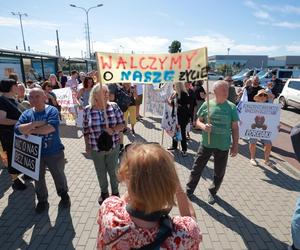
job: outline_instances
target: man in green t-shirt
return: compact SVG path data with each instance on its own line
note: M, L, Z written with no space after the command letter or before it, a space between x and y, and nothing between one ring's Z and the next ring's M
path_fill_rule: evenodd
M209 102L209 116L210 120L208 120L208 112L207 101L200 108L197 114L198 118L196 122L196 126L203 130L202 137L202 142L199 148L194 162L186 189L187 195L191 197L200 179L203 170L212 154L214 157L214 179L209 191L208 202L211 204L215 203L216 194L221 185L224 176L228 158L229 148L231 157L237 156L238 150L238 140L239 136L238 119L239 121L237 110L235 105L227 100L228 96L228 83L225 81L218 81L214 83L213 87L215 98ZM231 141L231 134L232 136L232 144Z

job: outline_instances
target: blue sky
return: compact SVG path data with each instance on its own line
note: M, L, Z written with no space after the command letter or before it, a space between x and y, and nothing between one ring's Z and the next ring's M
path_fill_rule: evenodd
M133 51L137 53L166 53L171 42L175 39L181 41L183 50L187 50L207 46L209 55L222 54L227 54L227 48L230 48L230 54L256 54L273 56L288 55L300 55L300 1L284 0L212 0L208 1L200 0L188 0L184 1L174 0L98 0L76 0L72 1L60 0L45 1L35 0L12 0L8 1L1 1L0 18L0 48L15 49L16 45L21 49L23 48L19 21L16 16L11 15L11 11L27 13L29 17L24 17L23 22L26 44L30 46L32 51L45 52L51 54L55 54L56 37L55 30L59 31L62 56L80 57L86 51L85 30L86 16L82 10L70 7L70 3L87 8L101 3L105 6L90 10L90 23L92 47L94 51L108 51L129 53Z

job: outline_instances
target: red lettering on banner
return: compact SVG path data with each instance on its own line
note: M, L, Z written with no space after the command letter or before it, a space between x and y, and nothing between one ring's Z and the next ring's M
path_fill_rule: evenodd
M157 59L156 57L151 57L150 55L149 60L152 60L152 62L149 68L149 69L153 70L157 70L157 67L154 67L154 65Z
M191 64L191 62L194 56L196 56L197 52L197 49L195 52L194 50L191 56L187 55L186 54L187 68L189 71Z
M173 56L171 57L170 70L171 70L175 69L173 67L173 63L174 65L175 67L175 64L178 64L178 69L181 70L182 62L181 58L182 59L181 55L180 55L175 57Z
M167 56L162 60L163 59L159 58L160 65L160 69L163 70L164 70L164 66L163 65L165 61L166 61L168 57Z
M148 69L149 67L149 65L145 66L144 67L142 63L145 59L145 57L141 57L139 61L139 67L144 70Z
M130 69L137 69L137 66L134 65L134 58L132 55L130 58Z
M106 67L109 69L111 69L112 65L112 56L109 56L109 62L104 62L104 60L103 56L100 57L102 68L102 69L106 69Z
M127 64L126 60L122 59L124 58L120 56L118 61L116 69L117 68L118 70L121 64L123 65L123 69L126 69L126 64Z

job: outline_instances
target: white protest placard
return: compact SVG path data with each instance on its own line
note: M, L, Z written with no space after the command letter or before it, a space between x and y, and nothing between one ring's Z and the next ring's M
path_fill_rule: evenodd
M278 133L278 127L280 123L280 113L281 109L279 104L262 103L250 102L243 103L243 107L239 116L240 120L240 124L239 129L240 133L240 137L262 139L269 140L273 140L277 137Z
M170 85L172 89L172 84L164 84L160 89L158 86L150 85L145 85L146 89L147 87L144 104L146 107L146 112L149 112L156 116L157 116L161 117L163 114L164 106L168 97L172 94L166 92L168 92L168 88Z
M72 91L70 87L65 87L67 88L54 89L53 92L56 96L58 104L62 107L75 107L73 106L77 103L73 100L73 96Z
M12 158L12 167L29 176L38 181L39 179L40 166L41 152L42 137L35 136L31 135L27 136L21 135L20 136L15 134L14 136L14 140Z

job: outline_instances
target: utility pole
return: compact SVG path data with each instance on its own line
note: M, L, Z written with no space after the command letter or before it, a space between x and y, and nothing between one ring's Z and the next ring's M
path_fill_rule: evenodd
M82 9L86 14L87 28L87 36L88 48L87 55L88 53L88 58L91 58L91 45L90 36L89 19L89 12L90 10L96 8L104 6L102 5L104 4L99 4L95 6L91 7L87 9L86 8L77 6L73 4L70 4L71 7Z
M58 30L56 30L57 45L57 54L60 58L61 54L60 49L59 37Z
M22 35L24 50L25 52L26 50L26 46L25 41L23 28L22 21L22 16L27 16L25 17L29 16L25 13L23 13L17 12L19 13L11 12L11 14L15 16L19 16L20 23Z

